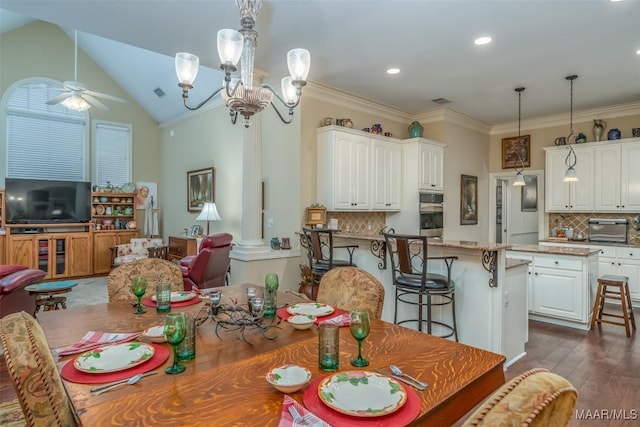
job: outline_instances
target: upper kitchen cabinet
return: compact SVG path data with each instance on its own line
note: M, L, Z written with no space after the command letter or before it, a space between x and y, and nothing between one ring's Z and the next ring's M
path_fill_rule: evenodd
M636 137L636 142L621 144L621 166L620 170L621 188L621 210L637 212L640 211L640 141Z
M446 144L422 138L412 138L403 141L403 156L404 160L403 165L406 180L405 182L412 191L421 191L444 192L444 151Z
M402 152L401 145L396 143L380 140L373 140L372 153L373 159L372 176L371 180L372 184L372 210L381 211L397 211L401 209L402 169Z
M594 210L602 212L630 211L635 212L640 211L640 161L640 142L613 143L607 142L594 146L595 160Z
M594 207L593 187L594 183L594 147L579 147L573 146L577 159L575 168L578 182L564 182L565 173L567 169L566 160L569 150L565 145L561 147L545 147L546 207L546 212L563 212L570 211L581 212L592 211Z

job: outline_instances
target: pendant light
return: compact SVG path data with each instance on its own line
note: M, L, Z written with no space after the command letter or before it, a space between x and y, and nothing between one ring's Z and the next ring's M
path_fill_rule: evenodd
M565 163L567 167L563 181L566 182L577 182L578 180L577 174L575 168L577 161L577 156L570 143L572 139L575 141L575 136L573 129L573 124L572 120L573 112L573 85L574 81L579 76L575 75L566 76L566 80L570 80L570 132L567 138L567 147L569 148L569 152L565 159Z
M525 154L524 151L525 147L523 139L521 137L521 98L522 92L526 89L523 87L519 87L514 89L518 94L518 138L516 143L518 144L520 148L518 152L518 161L515 166L516 176L514 181L513 186L524 186L525 182L523 173L524 167L524 163L523 158Z

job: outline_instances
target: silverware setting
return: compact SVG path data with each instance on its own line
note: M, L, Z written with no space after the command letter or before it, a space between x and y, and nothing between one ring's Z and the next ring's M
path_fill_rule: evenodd
M93 396L97 396L105 392L115 388L121 385L130 384L134 384L144 377L159 373L156 371L151 371L144 373L135 375L129 378L108 383L97 386L92 387L90 390Z
M412 376L408 374L405 374L400 368L395 365L391 364L390 366L391 372L398 376L402 376L410 379L421 385L426 388L428 384L423 382Z
M410 379L403 376L396 375L391 372L382 369L376 368L375 371L381 374L388 376L411 386L421 391L425 390L428 385L422 382L418 383Z

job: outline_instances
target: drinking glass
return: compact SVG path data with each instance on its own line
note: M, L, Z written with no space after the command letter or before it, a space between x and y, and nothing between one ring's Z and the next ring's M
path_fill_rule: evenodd
M133 293L137 298L137 307L133 314L141 314L146 313L146 309L143 308L141 304L141 297L145 294L147 287L147 280L145 276L136 276L132 278L131 289Z
M264 300L264 318L271 318L275 317L277 308L277 292L279 283L278 279L278 275L275 273L267 273L265 277L265 289L263 298Z
M361 347L364 340L368 335L370 331L370 319L368 311L364 310L353 310L350 314L350 331L352 335L358 342L358 354L357 358L351 360L351 365L358 367L364 367L369 365L369 361L362 357Z
M170 313L166 315L164 327L164 334L167 341L172 345L174 352L174 360L173 365L165 369L166 374L176 374L184 371L187 368L183 365L178 364L178 349L179 345L184 339L186 335L186 331L187 327L185 314L181 312L179 313Z
M261 298L255 298L251 301L251 305L250 310L253 317L253 318L258 319L262 318L264 313L264 300Z

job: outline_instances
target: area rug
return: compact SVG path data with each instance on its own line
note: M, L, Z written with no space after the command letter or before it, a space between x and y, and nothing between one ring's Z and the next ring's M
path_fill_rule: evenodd
M22 427L26 426L26 424L23 413L20 406L19 402L16 398L14 401L0 402L0 426L7 427Z

